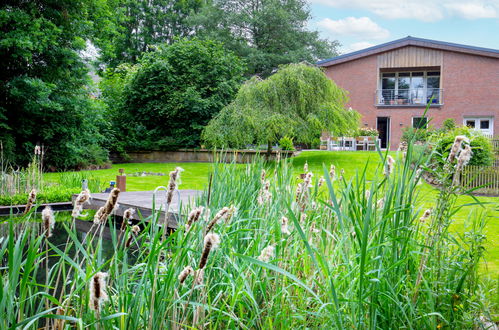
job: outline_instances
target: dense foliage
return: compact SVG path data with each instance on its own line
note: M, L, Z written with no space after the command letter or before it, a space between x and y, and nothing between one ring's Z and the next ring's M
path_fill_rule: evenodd
M0 56L2 67L0 74L0 137L5 158L17 164L26 164L31 157L35 144L43 144L46 148L45 163L49 166L67 168L101 162L108 157L101 147L102 137L99 132L102 124L100 105L90 98L91 90L87 66L79 54L85 47L85 38L92 35L93 29L86 13L92 1L41 1L3 1L0 9L0 29L1 33Z
M239 91L235 100L221 111L209 124L203 133L203 138L209 146L224 147L240 147L254 143L260 144L265 143L271 144L288 135L297 143L314 143L319 136L321 131L326 130L338 135L344 134L357 127L359 115L356 111L346 108L347 97L346 92L334 84L319 68L304 64L293 64L281 67L278 72L264 80L254 77L244 84Z
M271 74L279 65L304 61L315 63L318 59L322 59L336 55L338 43L321 39L317 31L310 31L307 26L311 16L306 0L214 0L209 2L192 21L194 22L196 35L202 37L220 41L248 63L247 75L251 76L255 74L265 77Z
M124 70L122 74L110 75L110 79L118 84L111 89L109 81L103 95L111 100L119 98L110 109L110 115L113 126L114 134L118 134L119 146L127 150L170 150L185 147L198 147L201 131L211 118L233 99L242 80L243 64L233 53L223 48L221 44L215 42L196 39L183 39L171 45L159 45L154 50L145 54L134 71Z

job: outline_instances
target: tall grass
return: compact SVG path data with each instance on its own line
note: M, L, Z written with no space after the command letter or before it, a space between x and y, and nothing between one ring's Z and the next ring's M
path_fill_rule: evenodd
M214 164L213 179L209 190L193 205L183 205L182 214L188 214L194 207L205 206L204 214L186 230L184 217L175 232L165 236L157 214L140 222L140 232L127 225L121 233L110 218L112 257L104 258L102 225L97 225L82 239L70 223L62 224L70 237L68 245L59 245L43 236L36 222L40 216L30 213L21 219L24 225L15 225L16 219L7 220L8 232L0 241L1 274L4 285L0 292L0 328L26 328L68 326L79 328L123 329L164 328L338 328L384 329L399 328L472 328L488 317L481 295L477 267L482 257L484 214L474 213L468 219L469 230L462 236L448 232L448 227L456 210L454 187L443 189L429 217L422 218L424 211L418 207L418 183L421 179L418 168L425 168L426 158L413 160L410 146L406 158L399 157L389 175L385 176L386 155L380 154L384 161L373 180L367 181L363 170L348 180L332 181L328 173L329 163L324 166L325 185L320 188L316 177L308 187L292 175L292 168L286 160L269 167L262 161L255 161L243 168L234 164ZM199 275L200 260L206 247L205 239L206 227L223 207L231 208L210 230L220 236L220 246L209 254L203 277ZM97 313L90 305L90 282L97 272L107 272L107 299ZM258 204L258 197L266 180L270 182L268 198ZM188 265L193 269L182 284L177 278ZM290 234L281 232L281 218L288 217ZM44 282L36 280L40 271L48 274ZM301 185L302 193L296 198L297 183ZM47 254L56 259L54 263L47 263ZM70 257L69 250L77 250L75 257ZM262 181L262 169L267 173Z
M36 148L32 160L29 165L25 168L14 167L5 160L3 154L3 146L0 140L0 195L11 195L23 193L27 193L33 189L39 190L43 189L43 151L38 145Z

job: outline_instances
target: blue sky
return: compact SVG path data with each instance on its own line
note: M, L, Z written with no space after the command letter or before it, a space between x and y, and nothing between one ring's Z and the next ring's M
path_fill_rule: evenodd
M311 29L320 31L321 35L332 40L338 40L341 44L340 53L346 53L411 35L417 37L464 44L495 49L499 49L499 0L442 0L438 1L432 0L308 0L313 18L309 25Z

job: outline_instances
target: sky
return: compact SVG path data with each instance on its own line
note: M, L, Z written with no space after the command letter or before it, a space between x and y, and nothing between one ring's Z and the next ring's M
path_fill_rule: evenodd
M313 18L309 25L311 29L318 30L322 37L339 41L341 45L339 52L343 54L358 50L408 36L456 43L495 49L499 49L499 0L362 0L308 0Z

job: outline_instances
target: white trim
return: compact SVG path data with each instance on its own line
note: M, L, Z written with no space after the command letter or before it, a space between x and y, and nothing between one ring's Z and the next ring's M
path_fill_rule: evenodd
M489 135L493 136L494 134L494 116L463 116L463 125L467 127L467 121L474 121L474 125L475 125L474 129L478 131L480 131L485 135ZM485 121L483 120L488 120L489 122L489 128L487 129L481 129L480 126L480 121Z
M392 123L391 122L391 117L389 116L376 116L376 128L378 131L379 133L378 126L378 118L387 118L388 124L387 136L387 140L386 142L387 148L390 146L391 128ZM386 149L381 147L381 140L379 137L379 148L382 149Z

